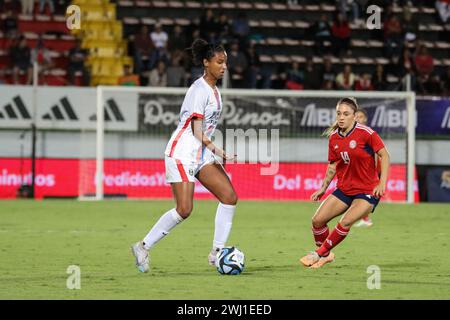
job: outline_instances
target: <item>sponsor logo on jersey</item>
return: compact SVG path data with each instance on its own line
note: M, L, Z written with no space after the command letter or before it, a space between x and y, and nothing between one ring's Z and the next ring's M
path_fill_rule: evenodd
M336 144L334 147L334 149L338 149L339 146Z

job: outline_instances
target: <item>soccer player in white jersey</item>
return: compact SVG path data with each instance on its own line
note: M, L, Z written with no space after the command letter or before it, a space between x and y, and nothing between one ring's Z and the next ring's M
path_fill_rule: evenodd
M237 195L222 165L216 160L216 156L228 160L233 160L236 155L229 155L212 143L211 138L217 125L222 109L221 97L215 82L222 78L226 69L227 57L225 50L221 45L210 44L201 39L194 41L191 47L194 63L204 65L204 75L195 81L188 90L181 107L179 124L168 142L165 154L166 180L170 183L176 202L176 207L164 213L144 238L132 246L132 251L136 259L136 266L140 272L148 272L150 263L149 250L176 226L190 216L193 208L194 182L196 177L219 201L215 219L215 231L212 249L208 256L208 263L214 266L217 252L224 247L230 233L237 202Z

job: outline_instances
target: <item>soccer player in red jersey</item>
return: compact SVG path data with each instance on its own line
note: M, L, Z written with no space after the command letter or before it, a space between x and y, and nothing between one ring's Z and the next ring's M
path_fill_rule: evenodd
M323 201L312 218L312 229L316 244L319 248L300 259L300 263L310 268L320 268L325 264L334 260L334 255L331 250L344 240L353 224L367 214L374 211L380 198L384 195L390 161L390 156L382 140L377 133L370 128L356 122L355 116L359 106L354 98L343 98L337 103L336 112L336 122L326 130L325 134L329 137L328 158L329 163L324 180L320 189L311 195L311 200L318 201L324 194L333 178L337 174L337 189ZM337 216L344 214L330 234L327 223ZM381 174L378 175L375 160L375 153L381 160Z
M232 223L236 208L237 196L229 178L216 157L228 160L233 160L235 155L228 154L211 141L222 111L222 102L220 93L216 85L217 81L222 78L227 67L227 55L224 48L220 45L208 43L201 39L196 39L191 46L194 64L203 66L205 74L193 83L187 92L180 110L180 120L177 128L173 133L167 145L165 153L166 181L171 184L172 192L175 198L176 206L163 214L145 237L132 246L132 252L135 256L136 266L140 272L148 272L150 267L150 258L149 251L175 227L190 216L193 208L193 199L196 179L219 200L215 221L215 229L212 249L208 256L208 263L214 267L216 255L225 245L231 231Z

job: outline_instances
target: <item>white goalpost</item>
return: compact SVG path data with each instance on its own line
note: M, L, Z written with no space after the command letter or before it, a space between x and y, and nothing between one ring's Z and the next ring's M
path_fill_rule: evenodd
M415 198L415 155L416 97L414 92L311 91L222 89L221 93L224 106L228 111L227 115L222 114L224 130L230 124L235 128L241 125L245 128L263 128L268 121L268 127L285 126L280 128L281 136L280 144L288 144L280 160L287 162L326 162L327 158L323 156L323 144L326 139L320 136L325 123L330 123L336 101L343 97L356 97L363 108L368 108L373 116L373 123L382 128L380 134L387 144L392 145L394 162L404 165L406 186L404 202L413 203ZM111 157L119 159L123 157L128 158L134 166L137 159L164 159L163 149L175 125L181 103L187 88L126 87L113 86L97 86L95 173L95 196L91 197L97 200L104 199L105 160ZM127 130L115 132L110 119L115 111L111 106L111 100L119 101L120 111L126 119L133 118ZM307 147L318 145L320 140L321 147L315 152L303 152ZM83 190L80 190L80 198L83 198ZM285 122L278 123L280 116ZM108 100L110 107L104 105ZM85 173L80 172L80 178Z

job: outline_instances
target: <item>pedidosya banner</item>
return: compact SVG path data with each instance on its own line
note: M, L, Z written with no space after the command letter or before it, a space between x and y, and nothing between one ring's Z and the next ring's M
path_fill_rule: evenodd
M264 166L260 164L249 164L239 163L226 165L226 169L240 199L271 200L309 200L311 194L320 188L327 167L327 163L280 163L277 172L271 175L261 175L261 171ZM105 160L104 191L106 195L124 196L130 198L157 198L172 199L171 189L165 178L164 160L150 160L123 159L119 160ZM95 160L63 159L38 159L36 163L36 198L53 197L76 197L80 195L91 195L95 193ZM17 158L0 158L0 198L15 198L20 184L30 184L31 176L30 161ZM407 189L406 176L406 166L401 164L393 164L390 169L386 193L382 201L405 201ZM210 199L214 198L197 180L195 188L195 197ZM333 192L336 181L333 181L329 188L328 193ZM418 200L417 181L415 187L416 202Z

